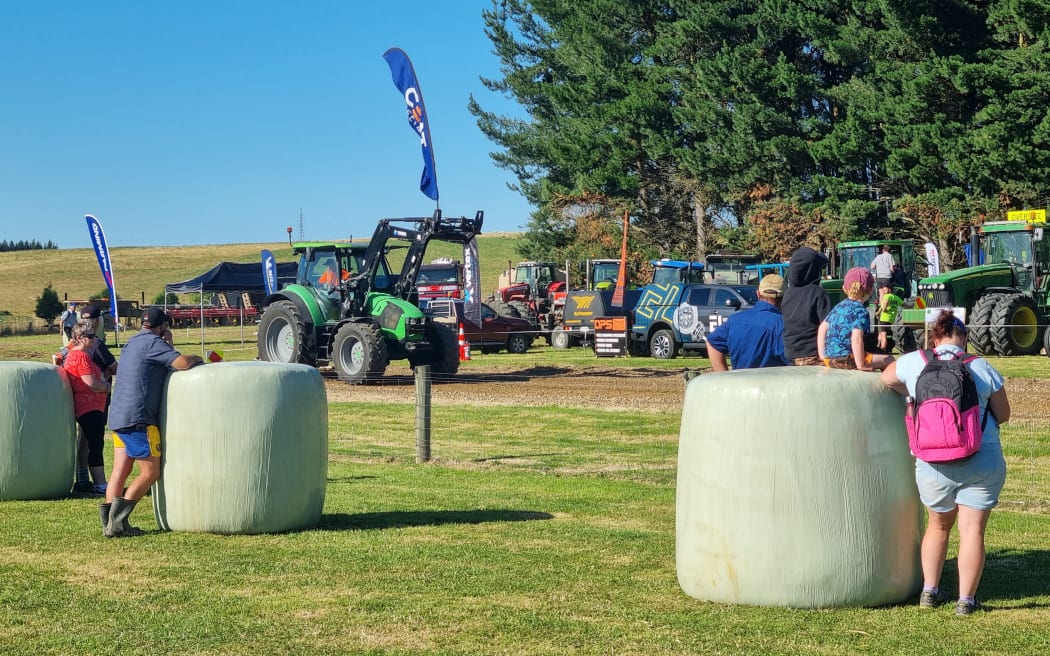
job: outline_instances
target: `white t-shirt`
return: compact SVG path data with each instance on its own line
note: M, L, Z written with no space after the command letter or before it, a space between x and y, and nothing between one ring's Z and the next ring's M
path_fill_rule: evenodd
M887 279L892 277L893 267L895 263L894 259L891 253L887 252L882 252L873 259L871 266L874 271L875 278Z

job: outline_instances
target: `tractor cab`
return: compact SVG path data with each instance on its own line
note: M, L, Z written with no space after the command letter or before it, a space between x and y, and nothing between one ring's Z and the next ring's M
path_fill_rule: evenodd
M705 266L704 262L675 260L664 258L657 260L652 260L648 263L653 267L652 284L687 283L701 283L710 282L705 277Z

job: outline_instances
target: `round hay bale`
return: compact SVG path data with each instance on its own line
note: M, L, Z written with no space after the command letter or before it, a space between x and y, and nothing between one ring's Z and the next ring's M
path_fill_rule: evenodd
M701 600L767 606L810 608L882 605L901 601L916 593L921 582L919 553L921 510L914 481L914 461L909 452L903 422L903 405L898 395L883 386L877 374L808 367L743 370L702 376L690 381L685 397L680 436L676 504L676 561L679 584L688 595Z
M74 476L76 439L76 430L71 387L63 369L50 364L15 361L0 361L0 415L0 500L24 500L57 498L69 494Z
M214 363L169 375L161 415L162 453L162 477L154 487L153 502L158 525L167 530L233 534L270 533L313 527L321 518L327 478L327 405L323 381L318 371L310 366L261 362Z

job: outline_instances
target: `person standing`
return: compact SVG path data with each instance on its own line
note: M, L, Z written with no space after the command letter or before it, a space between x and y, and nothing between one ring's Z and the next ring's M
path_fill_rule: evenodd
M95 482L94 486L87 482L87 471L81 472L78 466L77 481L73 488L75 492L94 494L104 493L106 486L104 459L105 410L107 395L112 384L104 378L102 371L92 358L97 341L93 328L84 321L74 326L68 352L63 359L63 368L68 375L73 393L75 418L87 447L84 454L85 470L89 470L91 477Z
M160 476L160 444L159 417L164 385L169 370L184 370L203 363L199 356L182 355L163 339L171 319L162 309L154 307L147 311L140 331L129 340L121 352L120 373L115 384L108 422L114 433L114 464L104 503L100 507L100 514L109 517L103 533L108 537L129 537L143 534L141 530L129 525L128 519L136 504ZM119 497L136 461L139 465L139 475Z
M980 609L976 594L985 563L985 532L991 509L997 505L1006 477L1006 465L1000 442L1000 426L1010 420L1011 410L1002 375L983 358L977 358L966 364L976 386L981 416L985 417L980 449L964 460L942 463L928 463L916 458L915 477L921 501L927 508L928 520L921 546L921 562L924 582L919 604L923 608L935 608L951 598L939 587L951 530L958 520L959 548L957 561L959 594L956 606L956 615L968 615ZM941 360L956 358L966 352L967 332L966 325L949 311L942 311L930 328L934 354ZM904 355L882 372L882 382L902 395L916 396L916 381L926 365L921 352L916 351Z
M873 258L870 267L875 279L876 286L879 291L879 299L880 303L884 293L883 289L888 289L892 288L892 283L894 268L896 264L888 244L884 244L881 248L881 252Z
M67 345L72 338L72 330L78 321L77 311L77 307L75 303L71 303L65 311L60 315L60 328L62 335L62 340L63 346Z
M87 305L80 310L80 323L86 326L89 334L94 338L90 352L92 361L99 367L103 379L111 384L117 369L116 359L106 345L101 322L101 308L97 305ZM104 457L95 458L91 455L92 449L82 427L78 432L76 481L74 485L74 492L103 496L106 491L106 480L104 467L93 468L88 461L93 460L102 464ZM103 428L107 421L112 387L107 391L103 413Z
M728 354L733 370L789 365L784 353L784 321L779 307L784 288L784 279L775 273L763 276L758 289L759 300L752 308L734 314L707 337L707 349L712 368L716 372L727 371L726 355Z
M787 272L788 287L784 291L781 307L784 325L785 354L788 360L799 366L822 364L817 351L817 333L819 325L827 315L832 306L828 293L820 284L822 273L829 260L824 255L808 247L801 247L791 255Z

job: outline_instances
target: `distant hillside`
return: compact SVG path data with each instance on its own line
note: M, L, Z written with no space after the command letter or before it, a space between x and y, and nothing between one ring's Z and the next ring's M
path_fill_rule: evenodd
M292 261L293 256L287 243L262 243L173 247L128 247L112 249L111 254L115 284L121 299L150 302L167 284L191 278L208 270L220 261L259 262L261 249L270 249L279 261ZM0 252L0 311L8 311L18 320L33 317L37 298L49 281L61 299L83 300L106 289L93 251L89 248L69 249ZM498 276L508 261L518 261L513 247L520 233L497 233L478 237L481 263L482 289L486 296L497 286ZM442 256L463 259L458 246L434 241L428 249L426 260Z

